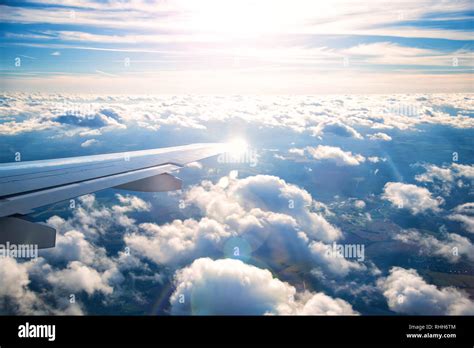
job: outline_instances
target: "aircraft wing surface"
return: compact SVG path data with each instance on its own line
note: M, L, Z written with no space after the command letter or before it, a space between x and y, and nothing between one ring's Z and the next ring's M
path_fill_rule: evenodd
M181 146L138 151L45 160L19 162L0 164L0 244L7 234L7 240L23 241L32 239L33 234L28 230L36 230L38 226L50 228L46 226L31 223L18 217L29 213L35 208L112 187L135 191L143 191L154 192L176 190L181 188L181 180L169 174L189 163L207 158L225 152L226 145L219 143L201 143Z

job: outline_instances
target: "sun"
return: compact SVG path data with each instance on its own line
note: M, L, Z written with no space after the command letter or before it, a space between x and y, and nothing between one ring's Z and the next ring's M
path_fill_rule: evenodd
M211 33L226 37L256 36L261 34L273 32L282 26L288 17L288 11L281 10L281 6L276 6L276 1L268 1L232 0L228 1L218 0L202 0L198 1L190 1L182 2L184 10L188 12L189 16L187 19L188 28L196 32L207 33Z
M248 150L249 146L246 140L242 138L234 138L227 142L227 150L226 152L233 156L237 157L242 155Z

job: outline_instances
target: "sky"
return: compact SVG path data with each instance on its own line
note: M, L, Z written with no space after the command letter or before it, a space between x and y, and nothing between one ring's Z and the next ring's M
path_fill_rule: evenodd
M158 1L88 1L66 0L60 2L49 0L13 1L5 0L0 7L0 91L72 93L142 94L297 94L473 92L473 76L473 24L474 10L472 1L307 1L261 0L257 2L244 0Z

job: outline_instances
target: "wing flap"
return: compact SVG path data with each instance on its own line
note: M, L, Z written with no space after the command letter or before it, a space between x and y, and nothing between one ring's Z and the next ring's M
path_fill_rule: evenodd
M149 192L162 192L178 190L182 188L182 180L174 176L166 173L138 180L117 186L113 187L115 188L134 191Z

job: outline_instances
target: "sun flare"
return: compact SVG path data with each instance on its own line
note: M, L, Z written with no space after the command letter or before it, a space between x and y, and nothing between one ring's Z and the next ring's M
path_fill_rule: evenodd
M233 139L227 143L227 151L230 155L235 156L239 156L245 153L249 147L249 146L246 140L242 138L235 138Z

